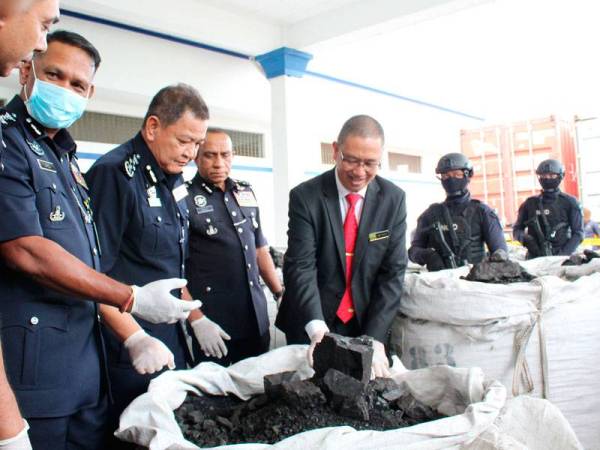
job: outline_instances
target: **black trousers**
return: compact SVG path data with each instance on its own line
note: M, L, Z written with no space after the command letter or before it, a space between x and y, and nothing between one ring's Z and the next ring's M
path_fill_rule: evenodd
M105 441L107 425L107 398L103 397L96 406L80 410L69 416L53 418L27 418L30 427L29 435L33 450L104 450L108 448Z

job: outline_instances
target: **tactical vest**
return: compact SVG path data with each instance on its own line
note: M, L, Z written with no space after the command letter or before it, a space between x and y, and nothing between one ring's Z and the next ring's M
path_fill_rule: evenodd
M482 218L481 214L480 201L474 199L470 199L467 206L463 208L449 208L442 203L434 205L434 212L433 221L441 223L445 240L456 257L457 266L462 266L468 263L474 264L482 261L485 255L484 245L482 231ZM433 246L440 255L444 253L440 246L439 242L434 236L430 236L429 242L433 243Z
M547 203L542 201L542 195L532 198L527 202L526 217L530 219L537 217L543 234L552 247L552 254L555 255L559 254L560 250L571 237L571 229L569 223L569 212L571 205L568 200L560 192L556 200ZM532 234L529 229L527 234Z

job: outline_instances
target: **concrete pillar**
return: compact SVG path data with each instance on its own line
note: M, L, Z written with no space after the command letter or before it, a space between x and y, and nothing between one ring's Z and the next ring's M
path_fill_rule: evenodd
M275 213L275 235L272 240L272 244L279 247L287 247L288 200L289 190L305 179L306 160L305 153L310 147L307 141L305 129L306 119L303 115L307 113L303 103L301 84L308 62L313 56L309 54L284 47L255 58L260 63L271 85L271 131L273 155L273 176L274 184L273 189Z

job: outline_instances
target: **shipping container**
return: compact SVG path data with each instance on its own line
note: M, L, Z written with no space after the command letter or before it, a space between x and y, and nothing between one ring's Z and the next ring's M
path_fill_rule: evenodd
M554 158L564 162L566 173L560 189L579 198L578 172L575 139L574 122L550 117L506 124L486 126L481 128L461 131L461 150L474 164L474 175L469 186L473 197L481 200L497 211L504 227L509 228L516 219L518 208L527 197L539 193L540 188L535 171L538 164L545 159Z
M600 159L599 155L600 147L600 118L588 118L586 119L576 119L576 137L580 187L580 198L583 206L588 208L592 214L592 218L596 221L600 221Z

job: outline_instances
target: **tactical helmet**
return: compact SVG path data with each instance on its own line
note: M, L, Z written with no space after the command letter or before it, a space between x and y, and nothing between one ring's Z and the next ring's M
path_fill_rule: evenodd
M536 172L537 175L546 174L551 174L551 173L560 175L561 180L565 174L565 169L562 163L555 159L548 159L541 162L538 166Z
M469 159L465 155L461 153L450 153L443 156L438 162L435 172L438 174L442 174L452 170L466 170L468 178L473 176L473 166Z

